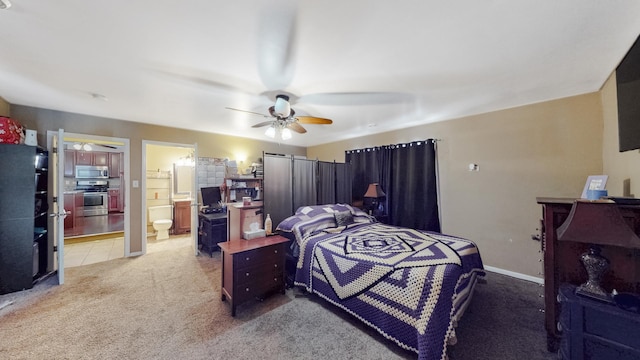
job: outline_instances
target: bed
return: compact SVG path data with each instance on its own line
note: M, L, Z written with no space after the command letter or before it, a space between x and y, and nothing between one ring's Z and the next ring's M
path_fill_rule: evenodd
M363 211L346 204L303 206L279 224L275 230L292 239L291 255L296 259L294 284L343 309L403 348L417 353L420 360L447 359L447 345L455 343L455 326L469 303L478 278L484 275L482 261L476 245L470 240L442 234L382 224Z

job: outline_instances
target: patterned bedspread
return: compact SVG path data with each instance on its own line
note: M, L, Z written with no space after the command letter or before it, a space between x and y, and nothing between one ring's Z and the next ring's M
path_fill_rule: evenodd
M301 239L299 260L297 264L295 284L303 287L347 311L402 347L417 352L420 359L446 359L446 343L454 333L454 325L464 310L478 275L483 275L481 258L474 243L468 240L436 233L432 233L377 223L370 223L324 229L313 233Z

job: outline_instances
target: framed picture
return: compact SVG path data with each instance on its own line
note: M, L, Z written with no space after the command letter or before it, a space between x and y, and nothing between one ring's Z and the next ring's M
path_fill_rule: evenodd
M582 193L581 198L586 199L588 190L604 190L606 186L607 178L608 180L608 175L592 175L588 177Z

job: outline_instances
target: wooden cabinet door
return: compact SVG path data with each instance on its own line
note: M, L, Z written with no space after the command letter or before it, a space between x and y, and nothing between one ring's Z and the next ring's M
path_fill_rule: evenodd
M91 152L83 151L76 151L75 156L75 164L78 165L92 165L92 154Z
M178 201L174 203L174 209L175 213L174 218L175 218L174 231L175 234L181 234L189 232L191 227L190 224L190 201Z
M64 150L64 177L75 177L76 152L75 150Z
M109 177L114 178L119 177L122 172L123 172L121 168L122 164L122 159L123 153L108 153L109 161Z
M108 192L108 211L111 212L115 212L119 211L119 210L120 204L119 206L120 198L119 193L120 191L116 189L109 189Z
M93 152L92 159L92 164L90 165L99 166L108 166L109 164L109 157L107 152Z

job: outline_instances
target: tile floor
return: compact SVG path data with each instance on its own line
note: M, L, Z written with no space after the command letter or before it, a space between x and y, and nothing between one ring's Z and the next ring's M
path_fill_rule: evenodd
M67 268L80 266L120 258L124 256L124 237L118 237L116 238L90 241L65 245L64 250L64 267ZM149 238L147 244L147 253L169 250L192 245L192 240L189 235L183 236L171 236L169 239L156 241L155 239Z

